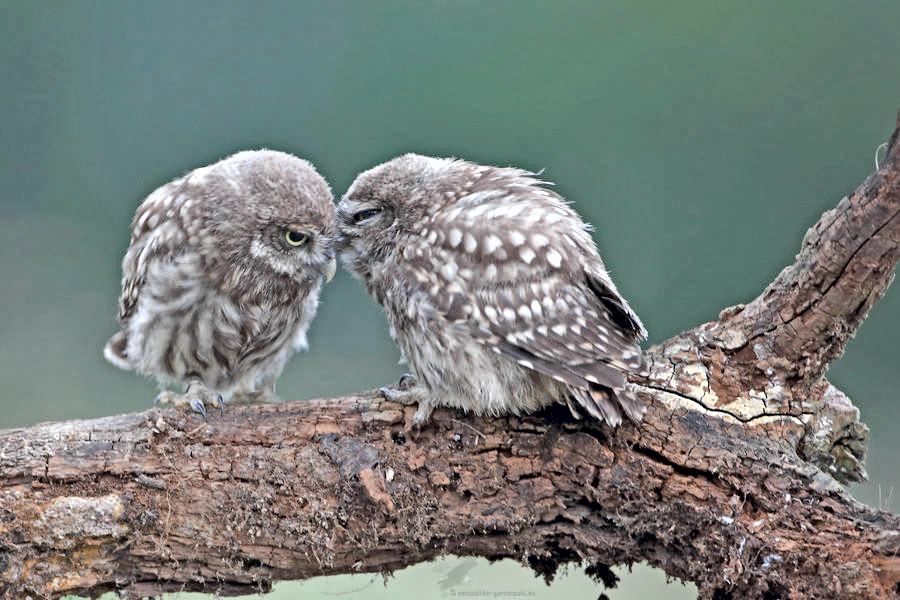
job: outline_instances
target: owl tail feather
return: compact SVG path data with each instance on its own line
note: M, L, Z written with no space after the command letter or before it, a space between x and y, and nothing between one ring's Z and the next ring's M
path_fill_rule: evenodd
M642 401L632 392L626 389L620 388L614 392L619 405L624 411L628 418L636 423L640 423L646 411L646 407Z
M642 402L631 392L625 389L617 389L614 393L605 389L593 388L587 390L581 388L569 387L571 394L586 411L595 419L607 422L611 427L616 427L621 424L623 411L628 418L635 422L640 422L646 409Z
M126 355L127 345L127 338L124 331L119 331L111 337L104 347L103 353L105 358L116 367L126 370L132 370L133 366Z

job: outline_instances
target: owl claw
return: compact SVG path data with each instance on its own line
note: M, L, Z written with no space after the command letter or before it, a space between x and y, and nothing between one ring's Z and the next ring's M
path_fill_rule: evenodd
M416 406L417 410L413 418L412 427L418 429L427 424L433 411L434 405L429 399L429 394L426 388L418 384L414 376L406 374L401 379L396 386L388 387L383 387L379 389L386 400L399 403L408 406Z
M193 411L202 415L204 419L208 419L207 405L219 407L221 414L224 414L224 399L220 393L215 393L207 389L202 383L196 382L189 384L185 393L180 395L170 390L165 390L161 392L154 398L153 405L170 404L177 408L187 406Z
M396 386L397 390L407 391L413 388L418 384L418 380L413 374L406 373L401 376Z
M404 387L399 384L394 386L378 388L387 401L396 402L407 406L419 404L425 397L424 389L417 385L409 387Z
M174 393L169 390L164 390L155 397L153 401L153 407L155 408L159 404L165 404L174 403L173 397L176 396Z
M404 394L402 390L396 390L389 387L381 387L379 390L386 400L403 404L411 404L407 394Z
M412 426L417 429L420 429L427 424L433 411L433 406L424 402L420 402L417 410L413 417Z
M418 389L418 380L414 375L407 373L402 375L397 384L390 386L379 388L379 391L384 395L387 400L401 403L407 405L416 404L423 394L421 389Z
M203 402L200 398L192 397L189 404L191 408L196 412L200 413L204 419L208 419L208 415Z

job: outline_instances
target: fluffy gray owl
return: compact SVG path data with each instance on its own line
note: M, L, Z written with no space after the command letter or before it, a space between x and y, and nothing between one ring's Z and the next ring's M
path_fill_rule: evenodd
M387 312L391 333L416 376L416 385L383 390L388 398L419 404L413 424L424 424L435 406L446 405L481 414L532 412L557 400L616 426L624 414L639 422L645 408L624 383L628 371L644 371L645 364L637 342L647 337L643 325L613 284L583 221L558 194L551 191L534 174L519 169L482 166L465 161L406 154L360 174L337 206L342 260Z
M188 404L205 415L204 404L222 404L222 395L261 401L273 394L275 381L291 354L307 347L306 332L316 312L321 282L334 274L335 216L330 187L309 162L279 151L243 151L212 165L195 170L155 190L138 208L132 224L131 244L124 258L119 314L122 329L107 342L103 355L114 365L156 377L161 384L180 383L185 387L183 396L165 390L157 399Z

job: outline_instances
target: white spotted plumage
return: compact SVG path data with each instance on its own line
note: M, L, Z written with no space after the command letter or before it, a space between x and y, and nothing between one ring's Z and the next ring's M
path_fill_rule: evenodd
M617 426L624 414L639 421L645 408L624 383L627 373L645 368L637 342L647 336L642 324L610 280L585 224L560 196L548 189L532 174L518 169L481 166L466 161L404 155L359 175L338 205L338 226L342 236L342 258L386 311L393 336L426 392L421 393L417 420L425 419L435 405L449 405L484 414L531 412L555 401L572 401L591 415ZM405 250L417 248L414 258Z

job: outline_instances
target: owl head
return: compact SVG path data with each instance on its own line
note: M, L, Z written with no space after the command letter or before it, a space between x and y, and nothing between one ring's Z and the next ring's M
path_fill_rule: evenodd
M188 234L196 245L204 249L204 256L217 258L222 264L209 266L211 270L226 273L224 285L240 287L248 282L244 280L249 274L260 281L262 272L298 280L307 280L324 275L329 280L334 273L334 243L336 232L332 194L328 184L309 162L286 153L267 150L239 152L217 163L189 172L180 183L186 200L181 203L182 213L193 215L185 224ZM195 196L193 211L189 204Z
M489 167L454 158L436 158L413 154L406 154L370 169L359 175L338 204L337 217L340 236L339 246L343 259L353 274L364 278L373 263L384 259L390 250L403 247L405 236L418 233L438 213L456 207L463 211L489 202L504 194L508 185L536 185L541 184L526 171L513 168Z
M429 207L434 181L449 176L453 161L410 154L406 154L365 171L357 177L339 203L337 209L337 218L340 235L340 246L346 261L355 254L369 254L376 248L387 247L389 242L395 242L397 235L408 229L408 225L421 218Z

